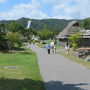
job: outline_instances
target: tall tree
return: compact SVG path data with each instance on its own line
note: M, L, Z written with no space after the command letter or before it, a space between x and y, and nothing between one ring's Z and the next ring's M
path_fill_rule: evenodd
M45 29L38 33L40 38L44 40L47 39L53 38L54 36L54 32L47 28L45 28Z
M34 34L36 37L37 33L37 32L31 28L27 28L29 29L25 29L23 32L24 38L25 36L28 40L32 40L31 39Z
M6 31L6 25L4 24L0 24L0 49L2 49L6 48L6 34L5 29Z
M23 32L24 29L23 26L22 26L18 23L16 21L12 21L11 23L7 25L8 30L11 32Z
M89 29L90 31L90 18L87 18L83 20L81 24L81 26L87 30Z

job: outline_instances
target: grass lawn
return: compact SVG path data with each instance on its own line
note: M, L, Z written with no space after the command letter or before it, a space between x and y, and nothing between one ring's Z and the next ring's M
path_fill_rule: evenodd
M44 88L44 84L43 82L40 74L38 65L37 58L35 53L29 50L30 51L14 51L10 53L0 53L0 90L45 90ZM17 68L7 68L7 66L17 66Z
M71 60L84 66L89 69L90 69L90 62L89 61L85 61L85 60L80 58L76 56L74 51L70 51L70 55L67 55L65 51L64 51L59 54L61 54L70 60Z
M64 47L59 45L57 45L56 48L59 49L64 49Z

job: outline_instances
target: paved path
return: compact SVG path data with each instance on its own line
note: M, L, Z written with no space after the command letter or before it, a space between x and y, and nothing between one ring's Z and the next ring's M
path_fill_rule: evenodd
M31 49L35 51L37 53L40 69L41 73L45 83L46 89L47 90L90 90L90 70L89 70L78 64L67 59L59 54L52 54L48 55L45 49L43 49L33 45L32 47L31 45Z

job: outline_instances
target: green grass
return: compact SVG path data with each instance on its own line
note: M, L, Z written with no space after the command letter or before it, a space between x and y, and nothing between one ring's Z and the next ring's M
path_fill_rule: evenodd
M23 51L17 52L19 51L12 51L14 52L6 53L7 52L0 53L0 90L44 90L44 86L39 70L37 59L37 57L35 53L31 51ZM17 66L17 68L4 68L7 66Z
M59 49L64 49L64 47L59 45L57 45L56 48Z
M59 53L61 54L70 60L80 64L89 69L90 69L90 62L89 61L85 61L85 60L80 58L76 56L74 51L71 51L69 55L68 56L64 50L63 52Z

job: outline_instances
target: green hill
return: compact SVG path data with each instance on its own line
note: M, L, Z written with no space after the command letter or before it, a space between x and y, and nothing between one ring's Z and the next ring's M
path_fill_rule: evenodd
M33 28L35 30L40 31L44 29L45 28L49 28L49 29L54 31L57 32L61 32L67 25L71 20L72 22L72 20L58 19L43 19L41 20L37 19L23 18L25 17L21 18L17 20L16 21L22 25L22 26L26 28L28 23L28 20L31 20L31 26L30 24L31 28ZM0 21L0 23L10 24L9 23L13 20L4 20Z

